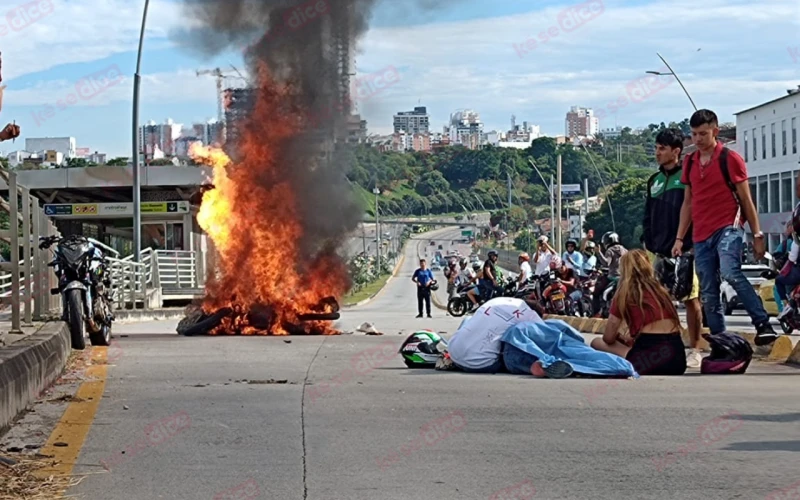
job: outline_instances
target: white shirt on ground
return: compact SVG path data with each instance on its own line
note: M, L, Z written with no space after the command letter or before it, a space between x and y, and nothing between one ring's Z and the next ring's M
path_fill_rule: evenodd
M501 336L511 327L522 322L542 322L541 317L526 304L523 300L505 297L501 297L490 300L479 308L470 319L463 323L448 342L448 352L454 363L461 367L472 369L480 369L490 366L498 360L501 350Z
M554 254L548 250L549 251L537 251L538 256L538 261L536 264L536 275L540 276L543 274L548 273L550 268L550 264L554 256Z

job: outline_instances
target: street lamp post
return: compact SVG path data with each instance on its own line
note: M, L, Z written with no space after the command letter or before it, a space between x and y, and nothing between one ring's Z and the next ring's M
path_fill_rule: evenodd
M380 254L381 250L381 236L379 223L378 204L378 198L380 191L376 186L373 191L375 195L375 212L376 234L377 243L376 246L376 276L380 276L381 268L381 258Z
M133 174L133 231L134 239L133 260L138 263L141 259L141 192L139 151L140 147L138 130L139 110L140 69L146 21L149 4L149 0L145 0L138 49L136 67L133 84L133 99L132 122L133 146L133 160L132 164Z
M646 73L661 76L674 76L677 81L683 90L685 94L690 101L696 112L697 108L692 98L678 76L663 57L657 52L658 57L662 60L669 70L669 73L654 71L646 71Z

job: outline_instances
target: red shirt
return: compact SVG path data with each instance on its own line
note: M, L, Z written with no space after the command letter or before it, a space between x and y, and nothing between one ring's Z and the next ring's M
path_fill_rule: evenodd
M699 151L687 156L684 160L681 182L686 185L690 185L692 198L691 209L693 233L693 239L695 243L704 241L711 237L716 231L730 225L743 225L743 218L739 212L739 205L725 181L719 162L719 156L724 144L718 141L709 163L705 166L701 166L699 158ZM748 177L745 163L741 156L733 150L729 150L727 163L731 181L736 184L747 181ZM687 165L689 159L694 156L691 171L691 179L687 178Z
M639 334L644 326L662 319L671 319L668 310L661 309L655 299L651 294L646 294L643 299L644 309L635 304L629 304L630 322L627 324L630 336L635 337ZM615 297L612 301L610 310L610 314L619 318L623 317L620 311Z

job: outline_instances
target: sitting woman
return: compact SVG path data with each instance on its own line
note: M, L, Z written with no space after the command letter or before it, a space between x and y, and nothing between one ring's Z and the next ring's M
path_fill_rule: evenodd
M591 342L591 346L598 350L612 353L627 359L640 375L683 375L686 370L685 348L681 337L678 313L667 291L655 276L650 260L644 250L633 250L622 257L619 288L612 302L609 319L603 337L595 339ZM628 325L629 336L621 337L619 329L623 321Z

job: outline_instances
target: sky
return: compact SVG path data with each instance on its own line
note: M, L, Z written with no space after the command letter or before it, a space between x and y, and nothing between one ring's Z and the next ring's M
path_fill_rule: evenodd
M716 111L722 122L735 122L734 113L786 94L786 90L800 85L800 0L707 0L700 2L685 0L591 0L582 4L552 0L402 0L379 0L372 14L370 29L358 42L357 81L363 84L388 71L396 75L392 83L357 105L371 133L391 133L393 113L427 105L433 131L440 131L455 110L472 109L481 114L485 130L508 130L511 117L540 126L543 134L563 135L565 114L572 105L592 108L601 116L600 127L635 126L686 119L694 109L672 76L647 77L645 71L668 71L656 53L660 53L681 79L697 105ZM20 124L23 135L14 142L0 143L0 155L24 148L24 137L76 137L78 146L116 156L131 156L131 116L132 86L143 0L42 0L20 3L15 0L0 0L0 43L4 92L0 121ZM142 59L140 123L170 119L187 126L216 117L215 78L196 75L195 70L234 66L245 72L240 49L234 47L209 57L186 45L176 33L194 26L178 0L151 0Z

